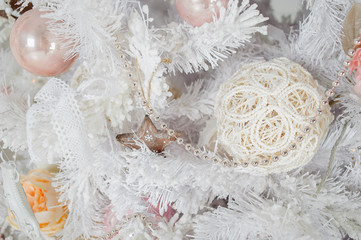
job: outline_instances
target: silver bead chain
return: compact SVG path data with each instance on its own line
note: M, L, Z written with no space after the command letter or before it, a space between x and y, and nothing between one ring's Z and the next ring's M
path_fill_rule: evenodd
M168 132L169 135L175 137L178 144L183 146L186 150L190 152L195 156L203 160L209 161L215 164L220 164L225 167L238 167L239 165L247 168L250 164L255 167L262 165L268 165L279 160L283 157L287 157L291 151L297 149L297 145L304 140L307 135L311 132L312 127L316 124L319 117L323 114L326 105L328 105L331 97L335 96L335 89L340 86L342 78L346 77L350 60L356 52L357 45L361 42L360 38L354 40L355 47L349 50L348 53L349 58L344 61L343 68L338 71L337 78L332 84L332 87L326 91L326 96L322 101L317 110L314 116L310 118L308 123L302 128L302 133L297 136L294 142L291 143L288 148L282 150L269 159L265 159L255 160L251 162L240 160L240 163L226 158L222 158L215 153L207 152L200 149L188 143L186 143L184 139L175 135L175 130L172 129L166 124L149 104L138 85L137 81L132 73L131 64L126 60L126 56L120 51L120 56L124 69L126 70L131 81L142 106L147 115L149 115L154 121L159 123L160 128Z

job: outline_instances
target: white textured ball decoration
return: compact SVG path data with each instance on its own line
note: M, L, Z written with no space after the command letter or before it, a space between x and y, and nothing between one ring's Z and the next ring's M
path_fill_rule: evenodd
M333 120L333 116L330 112L330 106L321 104L325 96L318 85L313 79L310 73L301 66L285 58L279 58L268 62L260 62L244 65L242 69L222 85L217 95L215 110L217 121L217 136L218 142L227 153L237 162L251 172L264 174L271 173L285 172L304 165L311 160L328 130L329 125Z

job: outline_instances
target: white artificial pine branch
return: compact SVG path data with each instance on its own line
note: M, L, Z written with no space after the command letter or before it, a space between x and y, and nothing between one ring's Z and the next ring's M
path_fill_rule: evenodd
M265 60L262 56L268 49L263 49L254 42L250 42L246 47L241 47L238 53L225 60L224 62L221 62L218 68L205 74L202 78L192 82L183 89L179 87L175 89L182 89L182 95L178 98L171 100L166 108L161 110L161 115L172 128L177 129L196 142L198 137L202 137L201 129L206 133L211 132L215 132L213 125L210 125L212 129L208 129L205 127L208 122L213 120L212 116L213 112L215 95L216 95L221 84L224 82L242 67L246 63L256 61ZM183 79L177 76L171 76L172 82L184 81Z
M67 52L67 57L72 57L79 54L86 59L95 61L99 57L107 56L110 60L114 60L117 56L115 49L115 45L118 41L116 38L117 33L121 30L123 17L122 13L127 1L113 1L109 0L93 1L82 0L78 1L64 0L66 1L50 0L40 6L40 10L45 11L42 16L49 18L49 30L56 34L64 43L62 47L69 50Z
M5 148L9 148L13 151L18 151L27 149L26 124L26 112L28 108L27 101L27 97L26 93L14 93L10 95L8 94L0 94L0 138L3 143ZM4 85L0 87L0 88L4 88Z
M353 231L357 232L359 221L354 219L358 213L351 214L350 219L343 222L345 218L341 221L337 221L343 217L337 215L340 211L347 212L352 211L352 205L359 201L359 197L349 197L340 183L336 181L329 181L320 195L315 196L317 183L319 179L317 175L315 176L307 174L298 176L290 174L269 179L269 190L260 195L250 191L247 192L242 196L229 201L227 209L220 207L216 210L196 217L194 239L201 239L287 239L333 239L338 240L342 236L338 227L346 225L346 222L355 226L349 233Z
M133 71L135 75L135 79L141 83L143 92L147 101L149 96L150 103L153 107L162 109L167 103L167 97L170 97L169 87L165 80L164 74L166 71L165 67L161 65L161 59L157 44L149 30L148 27L150 20L148 17L149 14L147 5L144 5L140 12L133 10L130 15L128 21L129 31L128 35L129 47L129 53L136 61L135 65L138 64Z
M116 215L118 220L125 218L130 214L130 210L135 213L143 212L146 208L140 194L136 189L136 187L133 187L127 183L127 179L126 177L128 170L128 166L127 162L132 161L134 157L130 154L126 152L121 151L117 151L112 158L104 158L105 161L98 161L97 163L98 175L107 178L102 181L98 183L100 191L106 195L110 202L108 206L112 206L113 210ZM103 180L100 177L99 180Z
M123 69L119 64L114 63L115 68L112 68L105 59L99 58L96 63L92 61L90 63L86 61L75 71L70 84L72 88L76 89L80 109L84 118L87 133L89 137L91 145L94 146L101 144L107 139L107 128L108 122L113 131L122 131L126 123L132 120L132 115L128 113L134 109L134 98L131 83Z
M235 53L236 49L242 46L251 39L253 33L259 32L266 35L266 26L261 26L262 23L267 20L257 9L257 4L250 5L248 0L243 1L238 7L238 1L230 0L228 4L228 9L221 8L219 19L211 23L207 23L200 27L195 27L191 26L186 23L178 25L169 24L168 28L156 29L151 29L159 45L160 51L162 51L166 57L172 59L172 63L169 70L173 71L176 69L188 73L203 70L208 70L209 66L213 68L217 66L219 61L225 58L232 53Z
M294 41L294 54L308 62L312 65L323 67L327 66L328 60L337 58L337 57L342 50L341 45L342 27L343 21L353 1L345 0L320 0L314 2L310 13L304 21L300 24L299 31L295 40Z
M26 122L26 113L32 102L32 98L33 92L36 92L39 86L35 83L42 78L35 77L23 70L17 65L10 51L2 49L0 51L0 138L5 147L9 148L14 151L25 150L27 147Z
M60 168L55 185L61 193L60 202L68 206L69 216L61 237L65 239L75 239L82 235L86 238L106 235L103 224L105 212L111 207L119 221L135 213L147 214L147 203L155 207L159 205L159 212L164 213L171 204L178 212L169 223L161 222L159 228L147 229L139 219L130 221L122 227L116 239L124 239L131 235L143 239L185 239L332 239L339 240L346 234L355 239L361 239L360 206L361 169L360 158L360 98L352 89L352 84L343 84L338 92L341 96L335 110L342 110L321 147L310 164L289 173L265 176L252 176L245 170L226 168L198 158L175 143L170 144L162 154L154 154L141 142L139 150L125 149L114 139L118 133L136 131L132 127L143 118L144 112L133 109L133 92L128 91L130 82L123 70L115 45L138 61L141 81L147 95L151 76L163 58L173 59L171 64L161 64L152 81L150 102L171 128L182 131L184 139L208 145L216 132L213 114L214 97L220 85L236 72L245 62L285 56L307 68L323 88L330 88L344 57L340 42L342 21L353 1L331 0L308 1L311 13L301 24L300 29L278 39L278 44L266 43L258 38L250 39L255 32L266 34L265 19L249 1L230 0L227 10L221 9L219 19L198 28L190 26L177 16L170 15L163 18L164 8L171 13L175 13L174 1L137 1L85 0L75 1L65 0L33 1L34 5L51 12L46 14L54 22L61 21L62 25L52 24L51 28L60 37L66 39L70 49L67 56L80 55L80 61L86 58L87 70L78 74L86 79L80 82L69 81L68 75L62 76L66 82L71 82L73 89L59 80L50 80L37 96L35 105L31 100L39 85L32 86L32 82L42 80L20 70L9 55L9 51L0 50L0 74L2 87L11 85L15 91L10 94L0 94L0 139L14 150L24 150L28 144L33 163L56 162ZM331 149L340 133L344 123L350 119L351 123L337 149L331 173L318 195L316 192L327 166ZM229 198L228 208L219 207L215 210L209 206L215 197L224 198ZM169 102L170 89L177 80L183 94ZM8 214L0 191L0 225ZM196 76L180 76L181 72L188 73L208 70ZM9 26L0 31L7 34L0 41L7 44ZM62 134L61 128L69 123L74 127ZM9 233L19 238L18 233Z
M214 95L216 92L218 90L211 86L206 89L204 88L205 80L199 80L185 87L187 88L182 95L178 98L170 102L168 107L162 115L166 119L172 118L174 119L178 118L182 116L186 116L189 120L194 121L200 120L202 118L206 115L211 115L213 112L213 103ZM169 111L169 109L177 109L177 111ZM170 115L174 113L176 115Z
M10 34L11 29L11 25L9 21L8 20L4 18L0 18L0 46L6 46L5 43L8 39Z
M235 194L242 189L254 186L256 178L258 182L257 188L263 189L265 179L262 177L258 178L250 176L247 174L240 174L220 166L213 165L209 162L205 162L194 157L185 150L174 145L168 147L172 151L166 154L166 158L160 156L143 154L129 163L129 169L128 184L133 185L138 184L141 192L149 192L153 199L164 201L163 205L174 203L175 207L180 211L194 213L204 206L210 197L222 196L226 196L232 192ZM189 201L190 196L195 201Z
M58 158L55 160L59 167L60 171L57 175L53 184L60 195L58 201L69 209L69 214L66 222L65 229L62 233L61 239L75 239L82 236L88 238L91 236L98 236L102 234L102 219L105 208L105 197L98 191L96 182L97 170L94 163L95 159L105 157L96 151L90 148L86 133L84 129L83 120L77 103L75 99L75 93L69 86L59 79L51 79L37 94L35 98L37 103L32 106L28 112L27 117L27 126L28 134L33 133L38 125L46 120L49 126L46 130L54 136L58 145ZM43 164L50 160L41 152L39 152L36 145L29 144L29 152L32 160L39 164ZM29 139L34 141L34 137Z
M311 58L313 63L317 64L322 64L322 59L327 59L335 56L334 53L340 50L340 41L342 34L342 22L351 5L351 1L338 1L323 0L319 1L316 1L313 6L310 14L300 27L300 31L297 43L299 50L307 56ZM329 39L333 39L330 43Z

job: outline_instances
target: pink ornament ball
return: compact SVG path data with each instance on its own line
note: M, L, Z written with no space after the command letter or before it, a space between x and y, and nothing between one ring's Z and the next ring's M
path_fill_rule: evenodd
M199 27L206 23L212 22L214 14L216 14L216 17L219 18L219 10L222 6L227 9L228 4L228 0L175 0L176 7L179 14L186 22L194 26Z
M10 48L18 64L26 70L36 75L43 76L55 76L65 72L70 68L76 59L76 57L66 60L65 61L64 56L67 50L61 48L62 42L53 34L47 30L47 22L50 20L41 17L41 12L37 9L32 9L21 15L15 23L12 29L10 37Z

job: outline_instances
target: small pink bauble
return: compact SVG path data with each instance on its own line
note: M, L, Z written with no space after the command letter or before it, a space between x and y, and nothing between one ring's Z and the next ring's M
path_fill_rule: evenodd
M217 19L219 16L219 9L222 7L227 8L228 0L175 0L176 7L178 12L183 19L190 24L194 26L199 27L203 25L204 23L208 23L213 21L213 16L216 14Z
M15 23L12 29L10 37L10 46L13 54L18 64L26 70L36 75L45 76L55 76L65 72L65 71L69 69L77 57L67 60L63 59L67 50L61 48L61 41L53 34L47 30L47 23L48 19L41 17L41 12L37 9L32 9L20 16Z

